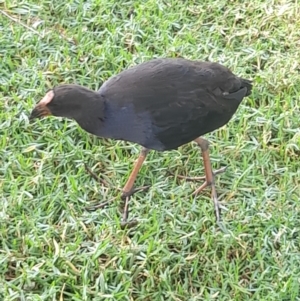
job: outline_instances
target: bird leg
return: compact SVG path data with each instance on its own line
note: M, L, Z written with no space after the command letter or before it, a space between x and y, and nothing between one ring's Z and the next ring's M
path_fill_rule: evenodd
M131 221L127 221L129 213L129 202L130 198L134 193L148 189L151 186L147 186L139 187L134 189L134 183L139 171L143 164L149 151L148 149L142 148L141 152L127 181L122 191L121 198L124 202L123 213L121 224L121 228L129 227L133 227L137 224L136 220ZM105 202L86 208L87 210L92 211L101 208L103 208L113 202L117 198L113 198ZM107 182L101 179L96 175L85 165L86 170L88 171L93 178L99 181L107 187Z
M141 168L149 152L149 150L143 147L140 154L128 179L122 191L121 199L125 201L123 209L123 215L121 223L121 227L124 228L127 226L131 227L137 224L137 220L129 221L128 223L129 207L129 201L131 196L137 191L144 190L148 188L149 188L149 186L145 186L137 189L133 189L134 185L134 183Z
M94 179L98 182L107 187L111 186L108 182L101 178L97 175L88 167L86 163L84 163L84 164L86 170L91 176ZM144 186L136 188L133 188L133 185L130 192L128 192L126 189L126 196L131 196L137 192L139 191L143 191L149 188L150 186L149 184L148 186ZM86 208L86 209L91 211L97 209L102 208L106 206L110 203L116 199L117 198L114 198L110 200L91 207ZM117 188L117 190L121 191L123 192L121 197L123 200L126 198L124 195L124 190L129 181L132 176L132 175L135 170L135 168L130 175L130 176L124 188L124 189ZM147 154L149 151L145 154L147 155ZM138 161L140 158L139 156Z
M220 203L219 205L215 184L215 177L216 171L215 174L212 170L209 154L208 147L209 149L209 142L202 138L200 137L194 140L198 145L201 149L203 159L204 163L205 173L205 182L192 194L195 195L199 194L202 190L208 186L211 186L211 194L213 202L214 202L215 212L217 222L221 221L220 220ZM218 171L220 173L226 170L224 168Z

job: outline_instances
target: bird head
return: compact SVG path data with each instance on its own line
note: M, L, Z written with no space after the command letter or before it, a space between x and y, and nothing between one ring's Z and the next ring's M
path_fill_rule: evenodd
M82 107L89 97L89 94L93 94L94 92L90 90L80 86L76 85L60 85L48 91L46 94L34 108L31 113L29 119L32 120L39 118L54 115L52 116L72 118L76 119L76 117L80 114Z

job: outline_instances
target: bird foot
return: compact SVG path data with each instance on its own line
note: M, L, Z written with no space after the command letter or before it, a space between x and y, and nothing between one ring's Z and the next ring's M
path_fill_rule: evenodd
M124 207L122 208L123 214L122 212L123 216L120 225L120 226L122 230L126 229L130 229L134 227L138 224L138 221L136 219L130 220L128 222L129 208L128 204L130 197L131 196L126 196L125 199ZM98 209L106 207L108 205L113 202L116 198L116 197L108 201L104 202L103 202L97 205L91 206L84 208L88 211L94 211Z
M107 187L110 186L106 181L98 176L88 167L86 163L84 163L85 169L91 176L94 179L98 182L102 184Z
M221 213L220 204L218 200L218 199L215 186L214 181L210 183L211 182L205 181L201 186L192 193L192 196L194 196L198 195L201 191L205 189L206 187L211 186L212 192L212 199L214 204L216 220L218 222L220 221L220 217Z
M125 202L121 209L122 210L122 214L123 216L120 225L122 230L123 229L129 229L135 227L138 223L139 222L135 219L131 220L128 221L129 211L129 201L131 196L135 193L139 191L144 191L150 188L150 185L139 187L137 188L129 190L131 191L125 192L123 191L121 195L121 199ZM114 201L115 201L116 197L104 202L100 203L93 206L89 206L85 208L88 211L94 211L98 209L106 207L108 205Z
M226 171L227 167L227 166L214 171L213 172L212 177L212 181L208 181L207 182L206 177L200 177L196 178L196 180L205 179L205 182L197 189L193 192L192 196L195 196L199 194L203 190L207 187L210 186L211 188L211 194L214 205L214 209L215 213L216 221L218 224L221 220L221 208L224 209L224 208L220 203L218 200L218 198L215 186L215 176Z
M114 200L118 197L114 197L116 198L113 198L107 201L103 202L99 204L94 205L86 207L84 208L88 211L94 211L98 209L104 208L105 207L114 201L116 201Z
M152 186L148 185L145 185L147 186L142 186L137 188L133 188L129 191L128 192L124 191L122 192L121 197L122 200L127 200L125 199L132 196L137 192L141 191L145 191L147 190Z
M129 191L123 191L121 198L124 202L123 209L122 207L123 212L123 216L121 222L121 229L125 229L125 228L129 229L132 228L138 224L138 222L136 219L128 221L129 211L129 201L131 196L135 193L139 191L144 191L148 189L149 189L150 185L146 185L148 186L139 187L134 189L133 188Z
M179 175L177 175L177 178L182 179L189 181L196 181L205 180L205 182L197 189L193 192L192 196L196 196L197 195L208 186L211 186L212 192L212 199L214 204L215 212L216 219L217 223L220 222L221 218L220 219L221 213L221 209L225 209L226 211L226 208L219 203L215 186L214 182L215 176L220 174L226 171L227 167L228 166L226 166L212 172L212 181L208 182L206 179L206 176L198 177L191 177ZM171 173L171 174L175 176L175 174Z
M145 185L147 186L144 186L136 188L132 188L130 191L126 192L123 191L119 188L115 188L118 190L122 192L121 197L122 200L125 200L126 197L130 197L131 196L137 192L141 191L145 191L151 187L150 185ZM103 185L107 187L111 186L108 182L103 179L99 177L84 163L85 168L86 170L92 177L94 179L98 182L102 183ZM97 209L105 207L110 203L116 199L114 198L110 200L102 203L93 207L93 208Z
M139 191L144 191L150 188L150 185L146 185L148 186L144 186L133 189L131 191L127 192L122 192L121 197L121 198L123 201L130 197L135 193ZM115 197L107 201L103 202L102 202L99 204L94 205L86 207L85 209L88 211L95 211L95 210L104 208L114 201L115 201L117 197Z
M116 197L104 202L103 202L99 204L86 207L84 208L88 211L94 211L98 209L106 207L108 205L113 202L116 198ZM107 187L110 186L104 179L102 179L95 174L87 165L88 164L84 163L85 169L91 176L94 179L102 184Z
M214 205L216 221L218 224L221 220L221 209L223 210L227 210L227 208L219 203L218 198L215 186L214 179L214 175L213 177L213 181L211 182L206 181L197 189L192 193L192 196L196 196L197 195L203 190L207 187L210 186L211 188L211 195Z
M136 219L132 219L134 220L126 221L122 220L120 224L120 226L122 230L126 229L130 229L136 226L137 224L138 226L138 221Z
M179 179L183 179L187 181L198 181L205 180L206 178L206 176L196 177L191 177L179 175L177 175L178 180ZM225 172L227 170L227 166L226 166L224 167L223 167L217 170L213 171L213 176L215 176ZM175 174L171 173L171 174L175 176Z

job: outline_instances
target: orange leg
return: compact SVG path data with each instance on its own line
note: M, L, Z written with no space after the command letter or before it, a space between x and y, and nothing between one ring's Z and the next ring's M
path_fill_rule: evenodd
M129 212L129 201L131 196L138 190L142 190L148 188L148 186L143 187L139 188L136 190L133 189L134 185L134 183L141 168L149 152L149 150L145 148L142 148L141 152L127 181L122 191L122 193L121 198L126 201L125 202L123 212L123 216L121 226L123 227L127 225L128 224L132 225L131 226L136 224L136 222L134 221L127 223L128 216Z
M203 138L199 137L200 138L195 139L195 141L201 149L203 159L204 163L205 173L205 182L192 194L195 195L199 194L202 190L208 186L211 186L211 192L213 203L214 201L215 213L217 222L221 221L220 220L220 206L219 204L214 180L215 176L214 172L212 170L209 154L208 147L209 149L209 142Z
M122 190L121 198L125 201L123 209L123 216L121 224L121 227L124 228L125 226L129 226L129 227L133 226L138 223L135 220L127 222L129 210L129 202L130 198L135 192L143 190L145 190L150 187L148 186L140 187L136 189L132 188L134 187L134 183L146 157L149 152L149 150L145 148L142 148L141 152L127 181L123 189ZM106 206L115 200L117 198L113 198L113 199L107 201L91 207L85 209L92 211ZM107 183L100 179L86 166L87 171L91 174L92 177L106 185Z

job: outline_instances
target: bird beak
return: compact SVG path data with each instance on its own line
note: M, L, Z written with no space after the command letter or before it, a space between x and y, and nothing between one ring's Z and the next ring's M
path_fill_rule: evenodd
M29 120L31 121L37 118L40 118L46 116L52 115L50 110L44 105L42 105L38 104L32 111L30 115Z
M37 118L41 118L47 116L52 115L51 111L50 110L47 106L52 100L54 96L54 92L52 90L50 91L49 91L39 103L35 106L30 115L29 120L31 121Z

